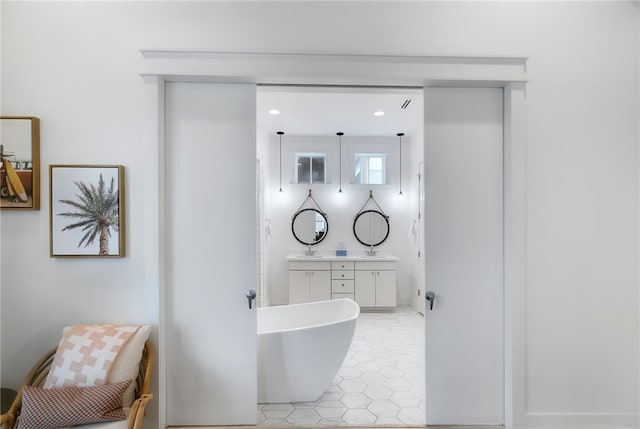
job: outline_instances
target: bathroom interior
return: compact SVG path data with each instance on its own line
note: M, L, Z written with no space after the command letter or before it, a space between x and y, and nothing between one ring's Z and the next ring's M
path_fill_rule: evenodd
M319 398L311 401L271 402L258 403L258 424L264 426L303 425L407 425L424 424L424 325L422 314L424 310L422 217L423 101L423 88L316 87L304 86L259 86L257 94L257 268L257 303L260 308L342 298L355 300L360 306L355 335L340 370Z

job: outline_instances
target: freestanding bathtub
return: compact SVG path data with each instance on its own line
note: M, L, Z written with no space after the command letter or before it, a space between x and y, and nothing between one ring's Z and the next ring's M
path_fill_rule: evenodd
M311 402L319 398L329 385L338 372L345 358L351 343L360 309L356 302L346 298L334 300L261 308L257 310L258 403Z

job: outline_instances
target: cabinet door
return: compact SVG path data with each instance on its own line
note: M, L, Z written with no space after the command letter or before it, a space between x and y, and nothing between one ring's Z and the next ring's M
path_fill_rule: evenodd
M373 307L376 305L375 288L375 271L355 271L355 300L361 307Z
M289 303L293 304L309 302L310 296L309 283L310 285L309 275L309 271L289 271Z
M331 300L331 271L309 271L309 290L308 301L310 302L327 300Z
M375 291L376 306L389 307L396 306L396 271L376 271L376 293Z

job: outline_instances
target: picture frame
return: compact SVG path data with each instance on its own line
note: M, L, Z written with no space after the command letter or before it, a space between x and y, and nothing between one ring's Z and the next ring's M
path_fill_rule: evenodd
M125 256L125 174L123 165L76 165L58 164L49 166L50 204L50 257L94 257L105 258Z
M40 123L39 118L32 116L0 116L0 209L17 210L40 210Z

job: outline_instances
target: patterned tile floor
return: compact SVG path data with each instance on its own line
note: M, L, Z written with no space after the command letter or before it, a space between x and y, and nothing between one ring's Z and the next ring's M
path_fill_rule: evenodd
M425 408L424 401L424 382L423 369L424 339L423 316L408 307L399 307L393 312L362 312L359 317L351 347L340 371L323 395L317 401L309 403L258 404L258 426L319 426L408 425L424 425Z

